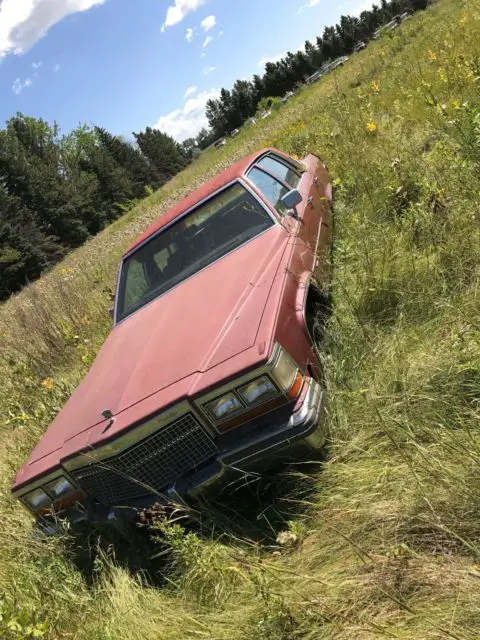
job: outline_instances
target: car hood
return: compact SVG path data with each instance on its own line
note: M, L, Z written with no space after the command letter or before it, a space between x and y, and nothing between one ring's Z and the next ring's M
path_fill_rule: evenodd
M106 409L116 416L165 388L172 387L171 402L179 400L175 395L175 384L193 374L205 372L254 345L269 293L290 236L281 225L276 225L264 233L190 278L133 314L113 328L89 372L58 415L32 453L28 462L29 465L47 456L51 467L51 453L57 451L59 461L65 444L83 432L104 421L102 414ZM185 385L177 385L185 396Z

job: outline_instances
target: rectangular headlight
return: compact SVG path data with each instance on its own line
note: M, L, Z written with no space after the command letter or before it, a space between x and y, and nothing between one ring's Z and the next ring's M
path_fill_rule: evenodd
M43 508L50 506L52 502L52 500L44 490L39 488L23 496L23 499L30 508L34 511L38 511Z
M59 498L75 490L75 487L63 476L61 476L45 486L45 488L50 496L51 495L55 499Z
M238 388L238 392L247 405L252 405L263 402L278 395L278 390L268 376L265 375L252 381L245 385Z
M302 388L304 379L302 373L297 365L283 348L279 344L275 344L270 361L258 371L255 378L255 371L251 373L252 379L239 385L236 389L225 387L219 389L219 394L216 399L208 401L208 396L198 401L202 408L217 425L249 411L255 407L271 400L284 397L293 400L297 398Z
M229 392L204 406L207 410L216 421L221 421L235 415L244 410L244 408L241 402L233 392Z

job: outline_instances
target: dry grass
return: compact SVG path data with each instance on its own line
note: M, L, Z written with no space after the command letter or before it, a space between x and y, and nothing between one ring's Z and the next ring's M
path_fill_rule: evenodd
M1 434L0 637L15 638L139 639L296 640L355 638L443 639L474 640L480 636L480 327L479 248L480 106L478 100L480 69L480 0L444 0L352 59L343 70L304 90L271 118L244 130L221 151L208 152L165 187L76 252L43 279L0 307L1 401L4 424ZM326 159L337 181L334 310L324 350L328 384L331 439L326 463L313 469L301 466L257 495L254 490L244 496L248 509L238 502L211 513L196 534L169 523L163 529L166 564L150 563L150 572L160 571L164 581L146 581L145 574L128 572L110 548L101 547L96 555L90 584L75 565L70 537L45 543L31 539L31 520L7 494L11 476L87 369L108 331L108 310L119 255L146 225L194 186L246 152L270 143L300 156L312 150ZM282 528L296 534L299 543L288 548L274 542Z

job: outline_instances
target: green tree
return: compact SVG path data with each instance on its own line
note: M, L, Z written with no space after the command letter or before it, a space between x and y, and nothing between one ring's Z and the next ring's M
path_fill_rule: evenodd
M65 252L55 239L46 236L36 224L32 215L18 198L9 196L4 186L0 184L0 299L4 299L41 274L43 270L55 263Z
M155 189L161 184L159 173L150 163L148 159L143 155L139 149L134 147L133 145L110 133L106 129L99 127L95 127L95 131L101 146L108 152L115 162L118 165L124 169L128 175L131 188L131 196L135 198L139 198L145 195L145 188L149 186Z
M185 167L187 160L180 145L169 135L156 129L146 127L145 131L133 134L143 155L150 161L151 165L155 167L158 173L161 185L168 180Z
M0 173L3 177L5 186L9 194L18 197L22 202L35 216L37 224L48 235L55 235L67 246L79 246L90 234L71 201L72 193L76 190L62 170L59 144L58 129L55 124L52 128L44 120L31 118L18 114L7 122L7 128L0 133Z

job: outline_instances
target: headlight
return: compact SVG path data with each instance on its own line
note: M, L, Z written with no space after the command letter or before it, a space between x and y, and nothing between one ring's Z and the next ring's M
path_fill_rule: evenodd
M243 400L249 405L252 405L258 402L263 402L270 398L278 395L278 390L272 382L267 376L262 376L262 377L252 381L244 386L239 388L238 391Z
M219 427L220 423L228 421L228 429L238 427L238 421L229 420L249 411L256 407L275 399L281 404L291 400L296 400L301 392L304 380L303 374L296 363L280 345L276 343L270 361L258 371L255 378L255 371L251 375L253 379L238 386L233 390L233 384L228 388L219 389L219 395L216 399L208 401L208 398L201 398L198 402L202 408L216 424L218 430L225 431Z
M230 392L213 401L206 405L207 410L215 419L219 421L236 414L244 409L243 405L233 392Z
M73 491L75 488L63 475L49 484L45 487L49 494L55 499L59 498L64 495Z
M43 489L39 488L30 493L26 494L23 498L29 507L34 511L38 511L43 508L50 506L52 502L51 498L47 494Z

